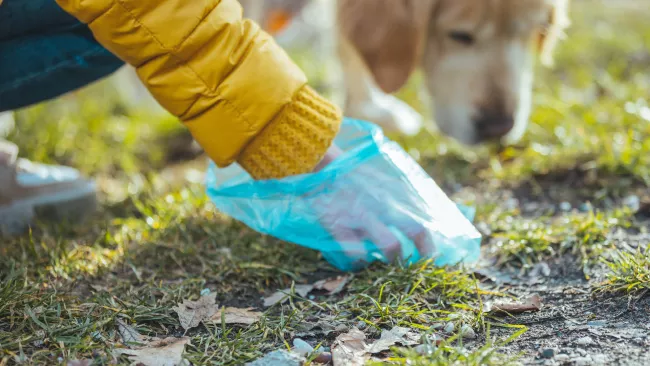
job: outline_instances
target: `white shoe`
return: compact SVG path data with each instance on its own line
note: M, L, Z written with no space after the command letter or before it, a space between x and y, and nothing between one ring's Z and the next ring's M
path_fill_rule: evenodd
M77 170L67 167L40 164L17 158L18 149L14 144L0 140L0 236L20 233L27 229L34 219L43 219L70 222L80 221L95 210L97 205L95 184L91 181L84 179Z

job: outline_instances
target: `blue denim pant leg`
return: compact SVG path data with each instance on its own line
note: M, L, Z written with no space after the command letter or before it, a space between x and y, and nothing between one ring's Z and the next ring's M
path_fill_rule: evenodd
M120 68L124 63L96 42L88 27L66 13L52 0L5 0L0 7L0 112L20 108L56 97L79 88L108 75Z

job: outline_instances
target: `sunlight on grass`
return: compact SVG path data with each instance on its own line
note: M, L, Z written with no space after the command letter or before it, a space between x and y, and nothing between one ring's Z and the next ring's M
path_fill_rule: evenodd
M609 267L610 271L607 276L608 280L600 285L596 290L597 294L602 292L615 293L637 294L640 292L650 290L650 252L646 248L645 253L641 252L631 253L622 251L618 251L612 259L602 260Z
M505 215L492 223L494 232L492 238L494 245L490 248L491 254L498 258L498 263L503 264L513 262L523 266L529 266L540 261L568 253L576 255L585 263L594 260L606 250L614 247L609 241L608 236L613 228L625 228L630 226L631 215L628 209L611 212L599 212L577 213L556 217L528 219Z

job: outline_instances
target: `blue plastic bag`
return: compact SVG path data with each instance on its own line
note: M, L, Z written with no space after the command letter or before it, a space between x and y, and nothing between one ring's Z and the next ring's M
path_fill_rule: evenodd
M335 142L345 153L319 172L277 180L255 181L236 164L221 170L211 164L206 179L207 193L218 209L259 232L322 252L325 259L340 270L347 271L358 270L375 261L387 262L386 249L377 244L384 241L384 237L397 238L401 244L399 254L404 262L410 263L425 258L435 258L435 265L450 265L462 262L475 262L479 258L481 236L471 223L474 213L471 208L455 205L413 159L397 144L386 138L379 127L362 121L346 119ZM377 222L389 230L371 237L355 238L353 234L369 224ZM368 212L362 219L356 221L354 212ZM422 242L428 243L423 250Z

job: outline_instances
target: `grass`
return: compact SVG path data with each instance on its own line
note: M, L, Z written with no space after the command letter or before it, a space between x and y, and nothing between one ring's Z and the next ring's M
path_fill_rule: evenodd
M496 347L490 344L476 350L469 352L465 348L445 345L433 347L429 353L419 353L412 350L399 350L397 356L390 359L386 362L376 363L377 366L381 364L390 365L439 366L446 366L446 365L459 366L504 365L505 366L518 365L516 358L504 356L495 351ZM375 365L371 362L370 365Z
M21 147L21 156L40 161L72 165L97 178L102 200L101 211L81 226L38 224L30 234L0 242L0 364L56 364L75 359L92 359L97 365L114 363L112 352L121 342L116 329L117 319L137 327L142 334L154 336L180 336L184 333L171 307L209 288L222 306L261 306L261 297L276 290L336 274L317 253L258 234L213 210L195 173L206 167L203 158L178 167L177 158L186 156L187 132L173 118L132 107L110 79L58 100L17 112L18 129L9 137ZM499 263L526 267L559 255L573 255L587 265L616 245L610 239L611 230L629 227L635 219L620 204L625 196L646 190L650 177L650 135L647 70L650 65L650 30L645 9L624 10L588 0L574 2L574 25L567 40L558 51L555 69L540 69L536 86L535 109L527 137L520 143L497 153L485 148L469 149L445 138L425 133L400 141L442 185L452 193L459 184L467 188L458 197L479 207L479 220L493 232L486 241ZM391 364L471 364L501 365L510 360L500 353L505 343L489 341L480 303L489 296L466 271L457 268L441 269L421 264L406 268L377 265L354 276L343 295L294 298L290 303L269 309L260 323L247 327L212 325L191 330L186 356L193 364L242 364L275 349L286 347L296 335L329 345L336 333L323 334L304 328L320 319L334 325L363 327L371 337L379 337L380 330L403 325L431 334L439 324L470 325L479 331L479 340L468 348L456 337L425 355L398 349L389 355ZM608 262L610 277L600 288L605 290L638 292L648 288L648 252L622 254ZM500 191L523 192L520 198L555 203L569 201L575 208L588 201L594 212L557 211L531 216L509 206ZM423 108L415 92L421 81L416 77L401 95L418 108Z
M491 235L493 243L492 251L498 263L518 264L525 267L544 260L570 253L579 257L583 263L592 262L609 249L613 249L614 245L608 238L609 233L615 228L630 228L633 224L633 216L627 208L604 212L598 212L590 211L585 213L575 212L559 216L524 218L513 216L511 212L506 214L500 213L500 217L491 216L493 234Z
M640 251L633 253L622 251L617 251L613 258L603 261L609 267L610 271L607 276L607 281L602 284L597 292L620 293L624 293L633 295L650 290L650 254L646 249L644 253Z

